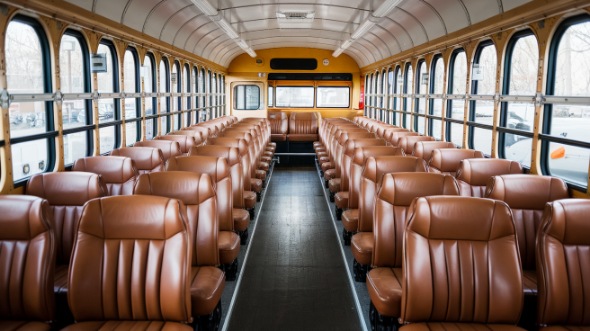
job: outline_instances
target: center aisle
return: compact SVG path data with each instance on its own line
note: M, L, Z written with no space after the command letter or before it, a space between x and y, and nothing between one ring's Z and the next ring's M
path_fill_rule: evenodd
M314 167L275 167L259 217L255 235L252 241L247 263L242 271L242 279L232 314L229 318L227 330L360 330L361 326L347 277L347 270L343 262L337 237L324 198L323 192Z

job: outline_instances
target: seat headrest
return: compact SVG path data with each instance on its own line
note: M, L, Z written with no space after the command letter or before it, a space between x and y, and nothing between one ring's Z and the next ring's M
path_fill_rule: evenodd
M586 246L590 245L590 236L587 235L590 233L590 222L587 220L590 213L590 200L586 199L563 199L557 200L547 204L544 211L541 231L554 238L565 245L582 245Z
M229 167L239 163L240 159L239 150L235 147L230 147L219 145L205 145L201 146L196 146L191 149L190 156L197 155L220 157L226 158Z
M432 151L431 157L429 161L429 166L437 169L442 172L456 172L459 167L460 161L464 159L471 158L483 158L484 156L482 152L480 151L468 149L446 148L440 148Z
M84 207L80 221L78 231L104 239L126 239L165 240L186 229L185 218L182 211L184 208L181 202L175 199L157 196L139 195L132 195L128 196L116 196L99 198L89 201Z
M388 155L370 156L366 161L364 170L362 175L363 177L376 183L380 182L384 174L388 173L405 172L426 172L426 166L424 160L419 158L410 156Z
M178 199L186 205L197 205L216 195L212 184L211 177L207 174L202 174L194 172L182 171L166 171L144 174L140 175L134 189L134 194L145 195L155 195Z
M88 157L77 159L74 163L72 169L74 171L92 172L93 173L100 174L105 183L111 184L116 183L124 183L137 176L138 174L137 170L132 159L127 157L119 156L95 156L93 157Z
M404 172L402 173L389 173L384 175L381 184L380 190L378 193L378 198L396 206L409 206L416 197L422 197L434 195L459 195L459 187L454 177L437 173L417 172Z
M215 138L209 138L207 145L220 145L230 147L237 147L240 153L240 156L245 156L248 152L248 146L246 140L241 138L222 137L219 137Z
M463 240L488 241L516 234L511 211L507 204L501 201L489 199L458 196L432 196L416 198L410 207L407 229L429 239L448 240Z
M317 114L314 112L291 112L290 116L291 120L312 120L317 119Z
M512 209L522 209L543 210L546 203L560 199L564 199L569 197L567 186L564 181L556 177L520 174L505 175L493 176L489 181L486 188L486 197L503 201L507 203Z
M194 156L181 156L173 158L167 161L166 168L167 171L187 171L206 174L210 175L213 182L216 183L230 176L230 170L227 162L225 158L208 156L196 155Z
M376 146L386 146L386 141L380 138L360 138L358 139L350 139L346 142L344 154L353 157L355 148L359 147Z
M162 152L160 149L153 147L142 147L139 146L135 147L125 147L112 150L110 155L115 156L123 156L131 158L135 163L136 167L141 170L151 170L160 165L164 163L164 157Z
M0 212L2 216L0 219L0 240L29 240L50 229L49 203L44 199L35 196L19 195L0 195Z
M386 146L367 146L365 147L361 147L355 148L355 150L353 158L353 162L358 165L364 165L369 156L392 155L404 156L403 155L402 149L398 147Z
M486 186L491 176L506 174L522 174L522 167L519 162L503 159L493 159L477 158L475 159L465 159L460 162L460 165L457 171L456 178L474 186Z
M165 160L167 160L172 157L182 154L181 149L179 143L175 141L165 140L148 140L144 141L139 141L133 144L134 147L139 146L143 146L159 148L162 152Z
M398 146L399 145L404 150L405 154L409 155L413 153L415 143L419 141L434 141L434 138L429 136L421 136L417 135L415 136L407 135L399 138Z
M194 144L201 144L205 141L207 136L205 135L204 134L205 130L200 131L200 130L181 129L183 130L173 131L166 135L175 135L188 136L193 137Z
M87 172L72 171L68 172L42 173L31 176L27 184L26 190L27 194L32 195L46 199L51 206L82 206L88 201L92 199L108 195L108 190L100 175L95 173Z
M347 141L351 139L370 138L375 138L375 134L367 131L366 130L363 130L359 131L346 131L341 134L338 138L338 143L343 146L345 145Z
M420 141L415 143L413 152L415 156L422 157L427 161L429 160L434 149L445 148L455 148L454 144L450 142L442 141Z

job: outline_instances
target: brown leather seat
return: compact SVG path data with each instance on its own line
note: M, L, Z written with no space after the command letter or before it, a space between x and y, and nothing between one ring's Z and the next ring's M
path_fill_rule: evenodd
M341 174L341 169L343 162L343 154L344 156L346 142L350 139L375 138L375 134L367 131L361 130L363 131L344 131L339 137L335 144L334 157L332 161L333 168L329 169L324 169L324 179L326 182L326 187L329 187L329 182L331 179L340 178Z
M44 173L31 176L27 184L26 193L30 195L36 196L47 200L52 217L50 221L55 237L56 257L53 290L55 294L57 311L60 322L67 323L70 314L67 309L68 275L68 267L70 262L72 249L75 239L75 235L84 204L90 200L108 195L108 190L100 175L94 173L70 171L66 172Z
M374 246L371 265L372 269L366 275L368 293L371 301L370 314L372 326L378 329L395 325L401 312L402 279L402 245L409 208L413 200L417 197L437 195L458 195L459 191L456 181L452 176L422 172L385 174L375 198L374 224L373 228Z
M414 144L414 150L412 155L423 158L427 162L430 160L433 149L448 148L455 148L455 145L453 143L444 141L419 141Z
M433 196L417 198L410 208L410 214L404 237L402 264L403 274L401 312L401 323L413 323L403 326L400 330L524 330L515 326L519 319L522 309L522 274L515 228L510 209L505 203L488 199L468 197Z
M174 135L179 135L190 136L194 139L188 139L188 142L194 144L193 146L198 146L203 144L207 140L208 134L209 129L196 127L193 129L186 128L181 130L173 131L167 134L167 136ZM158 137L155 138L158 139Z
M191 273L191 292L192 316L202 323L209 321L218 324L221 317L221 309L220 300L225 284L225 276L223 271L219 269L218 228L217 202L212 182L209 175L183 171L168 171L164 172L145 174L139 177L134 194L159 196L181 200L186 208L192 250Z
M386 139L392 146L401 147L399 144L401 137L410 136L419 136L420 134L416 132L404 131L391 131L390 129L391 134Z
M69 278L70 289L68 296L69 305L77 322L63 330L138 330L193 330L186 323L191 322L190 293L190 243L185 210L178 200L163 197L134 195L99 198L87 203L82 214L73 249Z
M385 146L386 144L385 140L374 138L361 138L357 139L350 139L345 143L340 170L340 177L331 179L328 183L328 187L330 192L330 201L334 202L335 194L339 192L348 192L349 186L349 181L350 171L353 155L354 157L354 149L358 147L377 146ZM343 205L348 206L348 200L343 201ZM346 197L342 196L343 200Z
M287 135L287 140L297 142L313 142L318 140L318 118L316 112L291 112L289 119L289 132Z
M449 174L450 175L455 176L461 161L465 159L476 158L484 158L484 154L480 151L468 149L446 148L432 150L431 158L428 162L428 172Z
M432 137L428 136L422 136L418 135L414 136L410 135L405 135L407 136L401 136L399 139L398 144L402 149L406 155L413 155L414 150L414 146L416 142L423 141L432 141L436 140Z
M261 192L266 175L266 170L262 169L264 168L268 169L269 165L261 163L259 157L257 144L254 140L253 132L250 132L250 130L235 130L227 130L223 132L223 137L226 138L240 139L244 139L246 143L247 149L249 155L250 169L251 184L254 188L252 189L258 193ZM260 181L260 187L258 187L258 180Z
M54 319L54 299L53 286L55 250L55 238L50 223L51 215L47 201L38 197L19 195L0 195L0 256L0 286L2 295L0 295L0 329L10 331L15 330L51 330L49 323Z
M403 152L400 147L384 146L369 146L363 147L355 148L354 155L352 160L349 181L349 187L348 194L345 192L338 192L335 196L335 201L337 217L340 211L343 227L343 237L345 245L349 245L352 233L357 231L358 227L358 208L360 189L362 174L367 159L372 156L391 155L403 156ZM343 208L348 208L348 210L342 212ZM344 205L347 200L348 204Z
M248 149L245 139L240 139L219 137L217 138L210 138L207 144L238 148L240 154L243 173L244 187L244 201L245 207L249 210L251 219L254 219L254 210L257 200L257 196L262 190L262 182L258 179L250 177L250 171L251 163L249 157Z
M590 244L590 223L587 218L590 213L590 200L584 199L567 199L555 201L546 205L537 238L538 312L538 320L541 330L590 330L590 307L586 304L587 290L590 286L590 280L588 272L590 265L590 257L588 248Z
M197 125L199 124L194 124L182 130L187 130L198 131L200 134L203 142L207 141L208 137L209 139L210 131L212 131L208 128L203 126Z
M122 156L131 158L134 162L139 174L162 171L164 170L165 164L164 157L160 149L153 147L141 147L125 147L112 150L110 155L115 156Z
M193 136L189 135L171 134L166 134L168 135L163 135L155 137L154 140L165 140L178 142L182 154L187 155L192 147L197 145L201 143L196 139L194 135Z
M118 156L96 156L77 159L72 166L72 171L89 172L100 175L107 188L107 192L109 196L120 195L131 195L139 173L132 159L128 157Z
M503 159L494 159L479 158L475 159L465 159L460 162L460 165L456 173L456 178L459 185L461 195L465 196L484 197L487 183L492 176L507 174L522 174L522 167L519 162Z
M268 112L268 118L270 122L271 128L271 140L277 142L286 141L287 137L288 128L288 117L286 113L278 111Z
M390 128L386 128L383 132L383 139L385 139L390 145L391 143L392 137L394 133L399 132L410 132L409 130L404 128L398 127L388 127ZM398 138L399 140L399 136L397 136Z
M218 238L219 258L226 275L227 280L234 281L237 274L238 264L238 257L240 249L240 239L238 234L234 232L233 209L233 196L231 184L230 171L228 164L225 158L205 156L179 156L167 161L166 171L186 171L195 172L201 174L208 174L211 178L215 189L217 201L217 213L219 221L219 234Z
M160 149L164 158L164 162L173 157L178 156L182 154L179 143L175 141L165 140L147 140L143 141L139 141L134 143L133 147L154 147Z
M238 149L234 147L229 147L218 145L205 145L193 147L191 150L190 155L197 155L221 157L226 159L230 168L230 173L232 185L233 199L233 210L234 230L240 235L241 243L243 245L247 243L248 235L248 227L250 223L250 217L244 201L244 187L243 174L240 155Z
M567 187L564 181L558 178L544 176L517 174L495 176L491 178L486 189L486 197L506 202L512 210L514 218L523 270L523 282L525 295L537 295L537 285L535 255L535 245L537 233L546 203L552 201L569 197Z
M388 173L409 172L426 172L426 168L424 160L416 157L408 156L401 156L383 155L381 156L371 156L366 161L362 172L359 189L357 229L350 232L358 232L351 237L351 249L354 260L353 262L355 278L356 281L364 281L372 259L374 243L373 228L373 214L375 210L375 196L379 189L383 176Z

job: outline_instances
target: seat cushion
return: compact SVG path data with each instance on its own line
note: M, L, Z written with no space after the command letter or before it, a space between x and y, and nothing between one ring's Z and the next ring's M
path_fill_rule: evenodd
M470 323L441 323L432 322L428 323L412 323L405 325L398 330L411 331L459 331L463 330L476 331L522 331L526 330L513 325L499 324L492 324Z
M358 209L348 209L343 212L342 217L342 224L344 228L345 229L350 232L356 232L358 229L358 225L359 213Z
M327 170L332 169L334 168L334 164L331 162L325 162L321 164L321 167L322 171L326 172Z
M188 325L176 322L154 321L90 321L86 322L76 323L68 326L61 330L70 331L102 331L123 330L146 331L192 331L193 329Z
M335 193L340 192L341 181L340 178L333 178L329 180L329 191Z
M225 279L224 272L219 268L211 266L204 266L200 267L191 267L191 285L190 290L192 310L193 317L212 314L221 298L225 284Z
M255 171L255 178L260 180L264 180L266 177L266 171L261 169L259 169Z
M257 194L253 191L244 191L243 194L244 198L244 202L245 208L250 209L255 207L257 198L256 195Z
M238 231L243 231L247 229L249 225L250 221L250 219L248 211L244 209L240 208L233 208L232 212L233 214L234 225L234 229Z
M354 259L359 263L363 265L370 265L372 260L372 256L374 244L374 237L373 232L358 232L352 236L351 243L351 248L353 255Z
M278 142L286 141L287 135L285 134L271 134L271 141L280 141Z
M324 164L325 163L330 162L329 156L327 155L323 156L321 156L318 158L320 165Z
M337 208L344 209L348 207L349 197L349 192L347 191L340 191L335 194L334 199L335 204ZM357 211L356 218L358 224L358 209Z
M268 157L271 161L272 159L272 157L274 153L273 152L269 150L265 150L263 153L263 157Z
M272 160L272 156L267 156L263 155L262 157L261 155L261 160L260 164L261 169L268 171L268 167L267 169L265 169L262 167L269 166Z
M366 284L370 299L376 309L381 315L391 317L399 317L401 312L401 307L402 287L401 283L403 276L401 268L382 268L374 268L367 273Z
M2 320L0 323L0 330L7 331L47 331L51 330L50 326L45 323L34 321L18 321Z
M258 192L257 193L262 191L262 180L258 178L252 178L251 181L251 188L254 192Z
M328 169L324 171L324 179L328 181L334 178L336 178L336 169L331 168L333 169Z
M219 231L218 240L219 257L222 264L229 264L233 262L237 257L239 253L240 247L240 238L235 232L231 231Z

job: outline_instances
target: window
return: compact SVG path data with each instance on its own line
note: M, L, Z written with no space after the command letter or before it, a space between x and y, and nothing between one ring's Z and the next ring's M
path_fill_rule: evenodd
M268 107L273 107L274 105L274 87L269 85L268 88L268 92L267 99L268 97L267 103Z
M394 108L394 86L395 82L394 77L394 72L392 68L389 68L388 73L387 86L388 102L386 108L387 106L387 123L392 124L393 124Z
M472 73L472 95L477 95L478 98L470 101L470 109L468 125L469 135L469 147L483 152L488 155L492 154L492 136L494 105L494 99L496 80L497 57L495 47L491 41L484 41L476 48Z
M375 119L379 120L379 115L381 99L382 94L380 80L381 80L381 76L379 72L378 72L374 74L373 79L373 100L372 105L373 105L371 117Z
M201 68L199 72L199 79L200 103L200 122L205 121L208 119L207 114L205 93L206 93L205 73L205 69Z
M276 107L280 107L307 108L312 108L314 105L314 86L276 86Z
M401 119L401 113L403 100L402 96L403 90L403 77L401 71L401 67L397 66L395 70L395 90L394 107L395 113L392 124L397 125L402 122Z
M451 55L449 67L448 94L446 123L446 140L452 142L459 147L463 146L464 125L463 125L465 110L465 105L467 65L467 61L464 49L457 49Z
M190 70L188 64L185 64L184 67L182 83L182 92L184 95L185 104L182 108L183 112L183 127L187 127L191 125L191 106L190 88L191 84Z
M541 163L543 172L554 176L558 176L578 186L586 188L588 178L588 166L590 158L590 108L585 100L590 96L589 82L590 72L590 42L587 38L590 34L590 15L580 15L566 20L558 27L550 47L547 92L548 102L545 106L545 113L543 127L541 155Z
M159 92L161 95L159 102L160 111L159 114L161 125L162 134L170 132L170 125L169 121L170 115L170 74L168 62L167 58L163 58L160 62L159 69Z
M369 116L370 104L370 96L369 98L370 92L370 75L365 75L364 92L364 114L365 116Z
M436 139L443 140L442 133L442 115L443 103L444 83L445 69L443 60L441 55L438 54L434 56L431 68L430 83L429 113L431 117L429 125L429 135L433 136Z
M180 111L182 106L182 100L180 95L182 82L182 79L179 61L175 61L172 67L171 82L171 89L172 95L171 102L172 100L171 109L171 113L176 114L176 116L171 116L170 118L173 122L174 130L179 130L181 126L181 115Z
M384 69L381 75L382 79L381 80L381 88L380 105L379 103L380 110L380 114L379 119L382 121L386 121L387 114L386 107L387 109L388 95L388 77L387 73Z
M139 140L141 134L140 125L141 94L139 93L141 89L139 83L139 61L137 53L134 48L128 48L125 53L124 60L124 89L126 96L124 104L124 108L126 133L126 145L131 145Z
M259 86L255 85L238 85L234 87L234 109L239 110L256 110L260 109L262 105L261 100L261 95Z
M120 146L120 121L121 117L120 110L120 99L107 97L105 98L99 98L97 102L99 126L100 148L99 153L104 154L110 152L111 150ZM106 72L100 72L97 74L98 80L98 92L107 94L119 92L119 81L117 57L114 45L110 40L104 40L99 43L98 53L106 55L107 68Z
M415 124L414 130L422 134L426 133L425 126L426 102L426 97L428 82L428 73L426 69L426 64L424 60L420 60L418 64L416 88L417 94L415 100Z
M155 72L154 59L153 54L149 53L144 57L143 68L143 77L144 91L146 96L145 101L145 108L146 120L145 125L146 129L146 139L153 139L157 130L157 100L155 97L155 88L157 85Z
M507 101L503 102L500 114L500 123L498 129L500 136L499 152L501 157L521 162L525 167L530 167L531 160L533 120L535 109L533 101L536 91L538 56L538 47L536 39L530 30L525 30L514 35L507 45L503 91L502 93Z
M194 123L198 123L199 121L198 115L200 103L199 102L198 91L199 93L198 76L199 76L198 72L198 68L194 65L192 72L192 76L191 80L192 84L192 88L193 102L194 112L192 112L192 116L194 117L192 121Z
M12 147L12 160L13 178L15 182L19 181L33 174L53 169L55 157L55 151L54 138L56 134L53 123L53 103L49 101L27 101L33 98L19 98L19 95L28 96L33 96L51 92L50 53L49 45L43 30L38 22L25 16L17 16L7 26L5 43L7 90L14 98L9 107L10 132Z
M62 121L64 132L63 140L64 144L64 164L67 166L71 165L77 159L90 155L92 150L92 128L85 127L86 123L85 120L90 117L92 106L91 99L79 99L78 94L91 92L90 81L89 55L88 48L83 37L79 32L71 30L67 30L61 40L59 58L61 71L60 72L60 78L61 92L64 93L64 100L62 103Z
M407 63L405 67L404 73L403 90L404 97L403 98L403 105L402 112L403 110L402 124L401 122L403 128L410 128L409 120L409 116L411 112L411 102L412 104L411 96L413 93L413 86L414 82L413 77L413 72L411 64Z
M332 108L348 108L350 105L350 87L320 86L317 86L317 99L316 103L317 107Z

